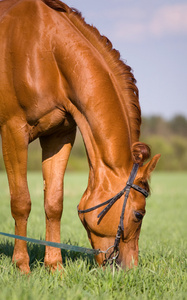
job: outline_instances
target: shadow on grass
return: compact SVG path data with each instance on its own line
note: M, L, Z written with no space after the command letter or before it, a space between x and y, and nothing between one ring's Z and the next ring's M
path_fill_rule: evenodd
M30 259L30 266L31 270L35 267L36 263L38 266L38 261L42 266L44 263L45 247L46 246L29 243L27 243L27 246ZM94 267L95 263L95 260L93 255L84 254L76 252L64 250L63 249L61 250L64 268L66 266L66 262L69 260L73 262L79 259L86 260L87 263L90 267L90 269ZM8 257L12 257L13 253L14 246L13 242L10 242L6 240L0 243L0 256L4 255ZM72 244L69 241L68 244Z

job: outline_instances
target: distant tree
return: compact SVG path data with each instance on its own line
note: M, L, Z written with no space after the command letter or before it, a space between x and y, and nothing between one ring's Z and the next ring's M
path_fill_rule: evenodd
M178 115L176 116L169 121L169 124L171 129L174 134L181 135L185 137L187 137L187 120L184 116L180 115Z
M163 117L157 116L152 116L150 117L144 117L142 118L142 122L141 131L142 137L146 137L153 134L156 135L167 136L171 134L170 129L170 127L167 121L162 118Z
M152 150L152 155L157 153L161 153L161 158L158 165L157 170L187 170L187 120L184 116L178 115L170 120L166 120L159 116L143 117L142 120L141 137L141 141L149 144Z

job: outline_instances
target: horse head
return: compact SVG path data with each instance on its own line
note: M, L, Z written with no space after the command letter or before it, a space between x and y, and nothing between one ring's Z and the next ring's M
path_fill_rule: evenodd
M111 265L114 261L123 268L126 269L138 264L138 243L142 222L146 212L145 208L146 204L146 198L149 194L150 191L148 182L152 172L155 168L160 156L160 154L155 155L150 161L145 164L142 163L150 157L150 148L144 143L137 142L132 145L132 155L133 165L131 173L126 179L126 186L118 194L106 201L94 207L83 210L79 210L79 216L83 224L87 231L90 242L95 249L100 249L100 254L96 256L96 260L101 265L105 265L108 261ZM100 209L104 204L105 208L98 214ZM94 212L95 209L98 213Z

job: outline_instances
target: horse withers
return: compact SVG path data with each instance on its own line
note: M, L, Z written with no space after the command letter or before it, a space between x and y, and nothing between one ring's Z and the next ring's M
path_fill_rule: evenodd
M42 150L42 167L45 186L44 195L44 202L46 218L46 241L60 242L60 223L63 207L63 179L70 152L73 145L76 133L76 125L80 130L86 147L89 165L89 175L88 186L79 204L79 215L82 222L87 231L92 247L104 251L95 257L101 266L105 259L105 252L113 246L118 232L116 247L118 254L116 262L124 268L130 268L138 263L138 241L143 217L145 213L146 194L149 190L148 180L155 167L160 155L155 156L146 164L142 163L150 157L150 150L147 145L139 142L141 116L136 83L130 67L121 61L119 52L113 49L111 42L93 27L86 24L80 13L57 0L2 0L0 4L0 63L1 67L0 76L0 123L3 155L9 182L11 201L11 210L15 223L15 235L26 236L28 219L31 208L31 202L27 182L27 160L28 144L39 137ZM30 272L26 242L16 239L13 256L13 260L22 271L26 273ZM45 256L45 264L53 269L62 263L61 250L51 247L46 247ZM115 196L117 193L119 198L102 217L98 223L97 215L104 209L98 205ZM130 177L132 182L124 192L129 194L125 204L123 194L119 194ZM132 177L130 174L134 165L138 166ZM96 209L89 212L84 211L96 205ZM145 192L140 193L137 186Z

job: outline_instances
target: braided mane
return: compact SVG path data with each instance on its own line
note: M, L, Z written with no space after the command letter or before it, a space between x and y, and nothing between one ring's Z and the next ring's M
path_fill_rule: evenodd
M64 3L58 0L42 0L44 3L53 9L60 12L66 13L71 21L79 30L92 44L101 54L107 63L111 70L116 80L118 87L121 91L124 100L122 104L123 108L127 111L130 127L131 133L132 143L136 142L139 140L141 120L141 114L139 102L138 89L136 85L136 81L132 72L131 68L123 62L120 58L120 53L113 48L112 44L108 38L104 36L102 36L96 28L86 23L80 12L75 9L71 8Z

